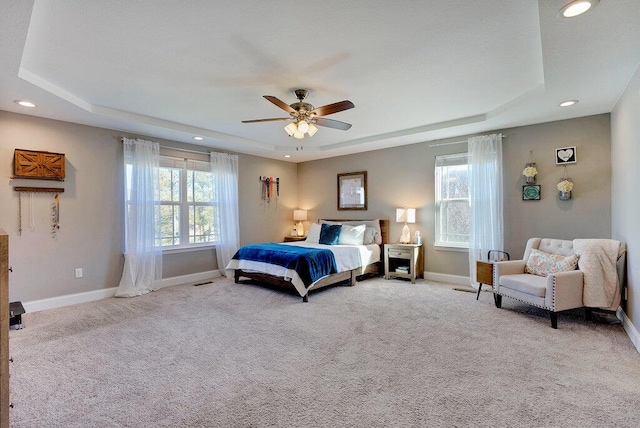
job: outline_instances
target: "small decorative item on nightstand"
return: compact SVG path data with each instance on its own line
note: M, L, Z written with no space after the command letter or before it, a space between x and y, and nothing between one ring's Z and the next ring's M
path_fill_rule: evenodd
M295 242L302 241L306 240L306 236L285 236L284 238L284 242Z

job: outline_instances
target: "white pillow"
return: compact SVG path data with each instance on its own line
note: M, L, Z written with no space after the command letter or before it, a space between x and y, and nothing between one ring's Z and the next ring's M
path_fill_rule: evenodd
M321 229L321 225L317 223L311 223L310 227L307 234L306 242L313 243L319 243L320 233Z
M363 223L362 225L356 226L342 225L342 227L338 242L338 245L363 245L366 227Z

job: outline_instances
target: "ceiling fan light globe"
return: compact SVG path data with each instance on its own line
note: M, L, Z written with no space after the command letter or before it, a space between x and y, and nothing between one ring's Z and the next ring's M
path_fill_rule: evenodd
M318 130L318 129L315 125L311 124L309 124L309 128L307 134L308 132L309 137L312 137Z
M293 136L297 131L298 133L298 129L295 123L291 122L293 123L291 123L284 127L285 130L289 136Z
M304 120L300 120L302 121L299 121L297 127L298 127L298 131L304 134L304 133L308 132L309 128L309 124Z
M294 138L299 139L303 139L304 137L304 133L303 133L299 131L298 131L293 134L293 135Z

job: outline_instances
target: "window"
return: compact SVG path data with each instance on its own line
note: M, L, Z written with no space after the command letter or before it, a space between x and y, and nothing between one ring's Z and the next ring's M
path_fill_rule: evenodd
M160 166L160 181L161 245L165 247L181 247L211 244L217 242L216 235L215 215L216 205L213 184L213 176L210 170L210 164L206 162L166 157L161 157Z
M470 231L470 211L468 177L468 153L440 156L436 156L435 169L435 191L436 233L435 242L436 246L468 248Z

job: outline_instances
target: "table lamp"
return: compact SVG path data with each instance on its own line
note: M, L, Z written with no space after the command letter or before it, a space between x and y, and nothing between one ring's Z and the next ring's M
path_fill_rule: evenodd
M402 230L402 234L399 243L411 243L410 230L407 223L415 223L416 215L416 209L404 207L405 208L396 208L396 222L404 223L404 226Z
M297 221L296 226L297 235L301 237L304 236L304 227L302 221L306 221L307 219L307 211L305 210L299 209L295 209L293 214L294 220Z

